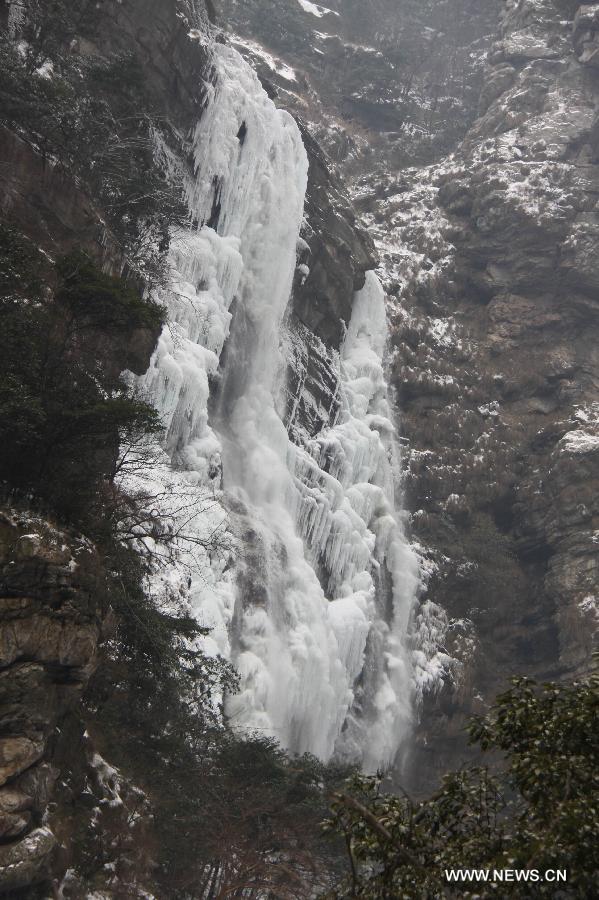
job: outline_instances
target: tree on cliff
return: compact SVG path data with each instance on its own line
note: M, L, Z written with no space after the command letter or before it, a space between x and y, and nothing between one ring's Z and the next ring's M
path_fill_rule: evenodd
M97 366L96 356L102 341L115 343L117 334L131 335L137 329L159 330L164 312L160 306L142 299L138 292L121 279L105 275L85 253L73 252L52 265L19 231L0 224L0 432L5 438L0 448L0 482L24 492L31 492L60 516L88 527L104 484L109 477L119 443L158 433L161 424L154 408L136 396L118 374Z
M326 827L344 835L351 859L352 877L334 892L336 898L434 898L442 896L479 897L585 897L596 896L599 865L599 777L595 765L599 741L599 669L588 677L570 684L547 683L541 686L526 678L514 678L510 690L499 696L488 717L473 720L469 728L472 742L505 759L497 774L484 767L466 769L446 776L440 790L429 799L415 804L406 796L399 797L380 794L378 779L359 776L352 780L350 792L334 794L333 813ZM449 883L445 872L456 869L537 871L539 881L457 884ZM566 883L544 880L545 871L566 870Z

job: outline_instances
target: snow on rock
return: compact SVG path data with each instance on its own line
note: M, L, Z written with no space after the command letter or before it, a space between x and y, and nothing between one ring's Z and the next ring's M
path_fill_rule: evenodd
M309 0L297 0L297 1L304 11L319 18L329 15L334 15L339 16L339 13L323 6L314 3Z
M599 624L599 599L594 595L587 595L577 604L583 616L589 616L595 623Z
M232 40L235 45L247 51L259 60L267 65L272 71L288 81L297 82L297 77L295 71L284 62L271 54L263 47L255 41L246 40L236 37Z
M599 450L599 434L591 434L587 432L577 430L566 433L560 441L560 448L565 452L572 454L582 454L593 453Z
M90 763L91 768L93 769L103 796L102 802L113 808L122 806L123 802L121 796L121 776L117 769L111 766L97 753L94 753Z
M443 650L450 625L447 615L441 607L427 599L420 607L416 615L414 632L415 638L414 656L415 666L415 677L419 701L427 693L434 693L439 690L447 674L455 668L456 662Z
M599 448L599 403L591 403L576 410L574 417L577 427L563 435L557 446L558 452L574 455L583 455L597 452Z

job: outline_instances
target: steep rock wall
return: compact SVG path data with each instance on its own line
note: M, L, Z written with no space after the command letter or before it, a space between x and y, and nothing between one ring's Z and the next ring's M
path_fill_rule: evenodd
M421 749L414 762L416 781L424 785L447 760L458 762L466 751L460 734L465 713L482 710L512 672L542 677L558 677L585 671L597 622L597 374L597 163L595 145L599 84L593 65L595 13L591 5L526 1L505 3L499 39L490 52L478 119L455 156L431 168L387 178L376 197L365 188L361 201L377 234L389 289L399 298L395 313L396 383L408 450L407 492L415 533L431 551L428 596L448 613L439 620L437 640L446 654L446 687L425 705Z
M131 877L130 859L137 858L138 824L131 830L130 814L142 824L145 799L99 756L85 728L82 702L90 677L102 663L105 640L114 634L108 599L106 562L89 540L58 523L36 507L36 498L13 495L10 485L1 484L0 531L0 895L12 897L46 896L57 887L88 831L96 829L97 855L127 856L129 869L122 878ZM74 249L83 250L111 273L122 272L123 248L106 224L104 210L80 178L54 154L46 152L38 132L0 127L0 150L3 162L0 178L1 221L21 234L50 261ZM179 18L177 4L112 3L95 4L89 17L71 21L72 29L61 36L65 53L72 63L135 51L147 64L152 94L169 112L172 131L184 130L201 113L202 92L196 88L206 64L206 54L187 37L191 23ZM156 328L144 326L107 331L91 326L79 340L78 352L92 369L96 366L115 381L124 368L140 374L146 370L158 336ZM98 451L111 471L118 448L114 441ZM48 266L47 297L54 291L56 276ZM2 3L2 23L5 28L12 4ZM74 896L82 896L83 886L69 884Z

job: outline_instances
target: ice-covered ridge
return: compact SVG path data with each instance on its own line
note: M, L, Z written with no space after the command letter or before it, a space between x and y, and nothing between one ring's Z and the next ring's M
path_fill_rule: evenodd
M318 39L325 41L335 40L336 41L340 41L344 47L354 50L356 50L382 57L383 55L381 51L370 45L358 44L354 42L343 40L338 35L314 30L313 33Z
M159 298L168 305L170 322L162 334L144 383L163 416L167 430L164 448L175 467L168 472L156 467L151 475L174 497L183 486L203 509L208 491L213 498L209 511L187 524L198 538L181 551L186 572L181 585L201 622L215 626L209 649L230 657L241 675L241 691L228 700L227 713L234 726L272 735L293 752L309 751L326 760L336 752L371 769L391 764L410 723L412 673L406 642L409 614L418 583L417 563L403 536L394 501L394 444L382 364L386 338L384 294L373 272L356 299L339 363L339 414L335 423L302 448L292 444L282 417L286 362L282 349L307 181L307 157L296 122L271 102L250 66L234 49L216 43L206 108L192 140L196 174L187 182L187 196L193 227L173 240L171 256L175 284ZM232 548L212 551L206 537L220 527L227 513ZM173 586L180 574L175 569L161 579Z

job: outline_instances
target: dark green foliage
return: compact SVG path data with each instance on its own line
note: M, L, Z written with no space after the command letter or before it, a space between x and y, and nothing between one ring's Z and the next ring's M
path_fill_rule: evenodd
M59 260L56 265L57 271L61 277L62 283L56 295L57 301L69 309L76 318L84 320L92 326L108 329L147 327L154 329L160 328L165 318L165 310L157 304L143 299L138 291L123 279L109 276L102 272L86 253L75 251Z
M599 670L589 677L570 685L547 683L540 688L530 679L514 678L511 689L498 697L493 718L475 720L470 727L471 737L485 750L499 750L507 755L507 782L521 798L513 803L514 816L512 845L520 861L532 860L540 869L566 867L570 870L570 888L577 890L576 896L585 896L599 872L599 776L596 765L599 749Z
M435 898L440 896L483 897L499 896L584 898L596 895L599 866L599 776L595 768L599 744L599 672L571 684L537 684L524 678L513 679L511 689L499 696L489 716L471 722L470 736L484 750L504 754L504 765L496 775L485 768L472 768L446 776L441 789L431 799L415 804L407 798L380 794L377 779L355 778L348 794L337 794L328 826L345 835L353 857L354 879L336 889L335 897L394 898ZM461 868L492 870L538 870L540 882L463 885L452 888L444 876L445 870ZM568 879L556 895L556 884L541 881L546 870L568 870Z
M87 527L95 514L104 479L108 478L114 466L120 436L155 432L160 426L154 409L133 395L119 379L89 364L95 344L103 331L158 323L162 312L155 306L145 304L125 283L102 274L90 259L77 253L53 268L15 230L0 225L0 479L17 488L34 493L60 515ZM58 278L54 297L49 286Z

